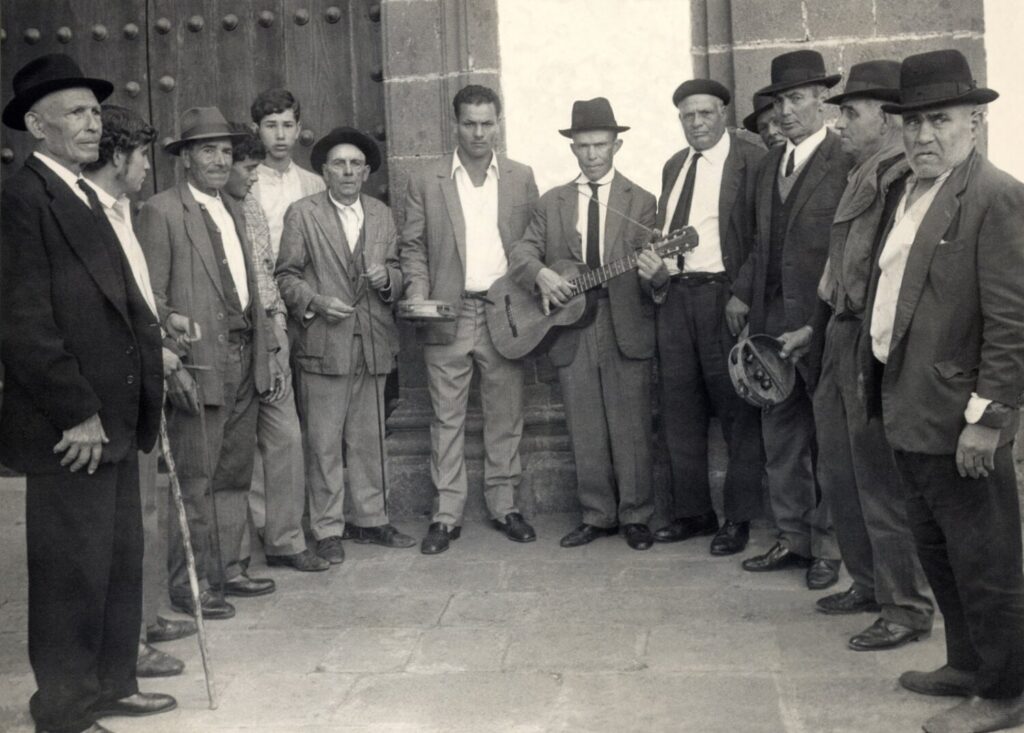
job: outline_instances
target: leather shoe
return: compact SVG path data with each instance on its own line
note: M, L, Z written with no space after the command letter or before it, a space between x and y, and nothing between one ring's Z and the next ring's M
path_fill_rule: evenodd
M103 726L97 722L95 722L81 733L113 733L111 730ZM38 728L37 733L49 733L46 731Z
M650 530L646 524L631 523L623 525L622 532L625 536L628 546L635 550L647 550L651 548L654 542L654 538Z
M811 565L808 569L806 575L806 584L808 589L813 590L824 590L836 584L839 578L839 569L841 564L840 560L827 559L823 558L814 558Z
M493 525L499 530L503 532L510 540L517 542L526 543L535 541L536 535L534 528L525 520L521 513L517 512L506 514L503 522L496 519L492 520Z
M880 618L864 631L851 637L848 643L849 648L858 651L877 651L898 648L910 642L925 638L930 634L929 630L917 630Z
M147 643L140 641L136 669L136 676L141 678L174 676L182 673L185 666L182 661L159 650Z
M343 564L345 557L344 549L342 543L342 537L338 536L331 536L318 541L316 548L316 554L321 558L328 561L331 564Z
M973 694L977 686L977 676L975 672L958 670L948 665L929 672L909 671L902 674L899 678L900 685L915 693L932 696L957 696L968 697Z
M923 728L928 733L984 733L1014 728L1024 722L1024 696L1005 699L982 698L975 696L967 699L950 709L932 717L925 722Z
M98 702L89 710L92 716L98 718L113 716L123 716L138 717L166 712L178 707L175 698L167 694L138 692L130 696L115 700Z
M171 620L157 615L156 623L146 627L146 640L149 644L177 640L197 633L196 623L192 619L182 620Z
M710 554L717 556L733 555L744 550L749 540L749 521L735 522L727 520L715 535L710 545Z
M423 539L421 543L421 553L429 555L438 554L447 550L449 547L450 540L455 540L459 538L461 534L461 527L457 526L449 528L444 524L440 522L432 522L429 527L427 535Z
M863 612L876 613L881 610L879 605L873 597L867 595L858 589L856 585L852 585L845 591L828 595L818 599L816 603L816 610L829 615L854 614Z
M718 518L715 512L711 511L697 516L678 518L674 519L667 525L654 532L654 539L659 542L677 542L699 536L713 535L719 528Z
M811 563L811 559L792 552L788 548L777 542L766 553L745 559L742 563L742 569L753 572L762 572L773 571L793 567L807 568Z
M561 548L570 548L585 545L601 537L610 536L618 533L618 526L606 528L598 527L590 524L582 523L563 537L560 541Z
M251 578L244 572L238 576L228 581L223 584L223 591L226 596L245 597L252 597L266 595L274 592L276 588L274 580L267 578Z
M386 524L381 526L369 527L360 527L352 526L353 539L359 544L375 544L386 547L395 548L408 548L417 544L414 538L401 532L391 524Z
M218 620L229 619L235 617L235 608L220 595L209 589L200 592L200 601L203 619ZM177 597L173 595L169 598L171 608L179 612L194 616L195 612L192 596Z
M330 568L331 563L307 548L300 552L287 555L266 555L266 562L268 567L282 566L289 567L302 572L317 572L324 571Z

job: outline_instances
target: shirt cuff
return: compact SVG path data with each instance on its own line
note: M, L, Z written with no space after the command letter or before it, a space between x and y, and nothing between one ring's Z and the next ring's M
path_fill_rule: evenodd
M992 402L992 400L981 397L975 392L973 392L964 413L965 420L969 424L977 424L982 417L988 407Z

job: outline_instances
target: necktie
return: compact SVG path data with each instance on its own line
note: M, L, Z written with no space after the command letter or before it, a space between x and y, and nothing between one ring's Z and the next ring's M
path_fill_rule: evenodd
M77 182L78 187L84 192L89 202L89 205L95 217L101 215L103 212L102 206L94 189L83 180L85 179L79 178Z
M795 150L791 150L789 154L784 174L787 178L793 174L795 167Z
M689 223L689 216L694 192L696 175L698 163L701 158L701 153L697 151L694 155L690 166L685 177L683 187L670 224L670 231L675 231L685 226Z
M598 196L599 184L589 183L592 193L589 203L587 224L586 263L589 268L594 269L600 267L601 263L599 242L600 236L599 202Z

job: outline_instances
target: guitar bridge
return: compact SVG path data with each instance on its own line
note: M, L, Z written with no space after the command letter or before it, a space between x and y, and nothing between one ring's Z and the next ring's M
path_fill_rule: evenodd
M511 298L507 293L504 298L505 302L505 311L510 330L513 337L518 337L518 331L512 307Z

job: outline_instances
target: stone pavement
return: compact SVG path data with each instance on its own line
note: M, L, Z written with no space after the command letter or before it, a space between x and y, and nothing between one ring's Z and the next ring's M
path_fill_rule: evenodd
M516 546L482 522L469 523L448 552L438 556L346 543L346 563L322 574L301 574L285 569L266 569L261 558L254 558L253 574L275 577L279 591L263 598L237 601L237 618L207 623L220 707L208 710L195 637L160 646L188 662L183 677L141 681L141 689L175 694L180 707L169 714L140 719L110 718L102 722L118 733L240 732L369 733L607 731L793 733L891 733L919 731L921 721L956 701L918 697L897 687L897 674L908 668L931 669L944 661L940 620L933 638L890 653L858 653L845 650L846 638L871 623L872 616L828 617L816 612L799 570L758 576L740 570L737 558L712 558L703 539L635 553L617 536L569 551L557 546L558 538L575 524L574 515L551 515L537 519L538 542ZM22 480L0 479L0 730L23 733L33 730L26 706L34 685L27 659ZM759 529L750 544L755 551L768 547L769 533ZM426 529L425 519L397 523L418 536Z

